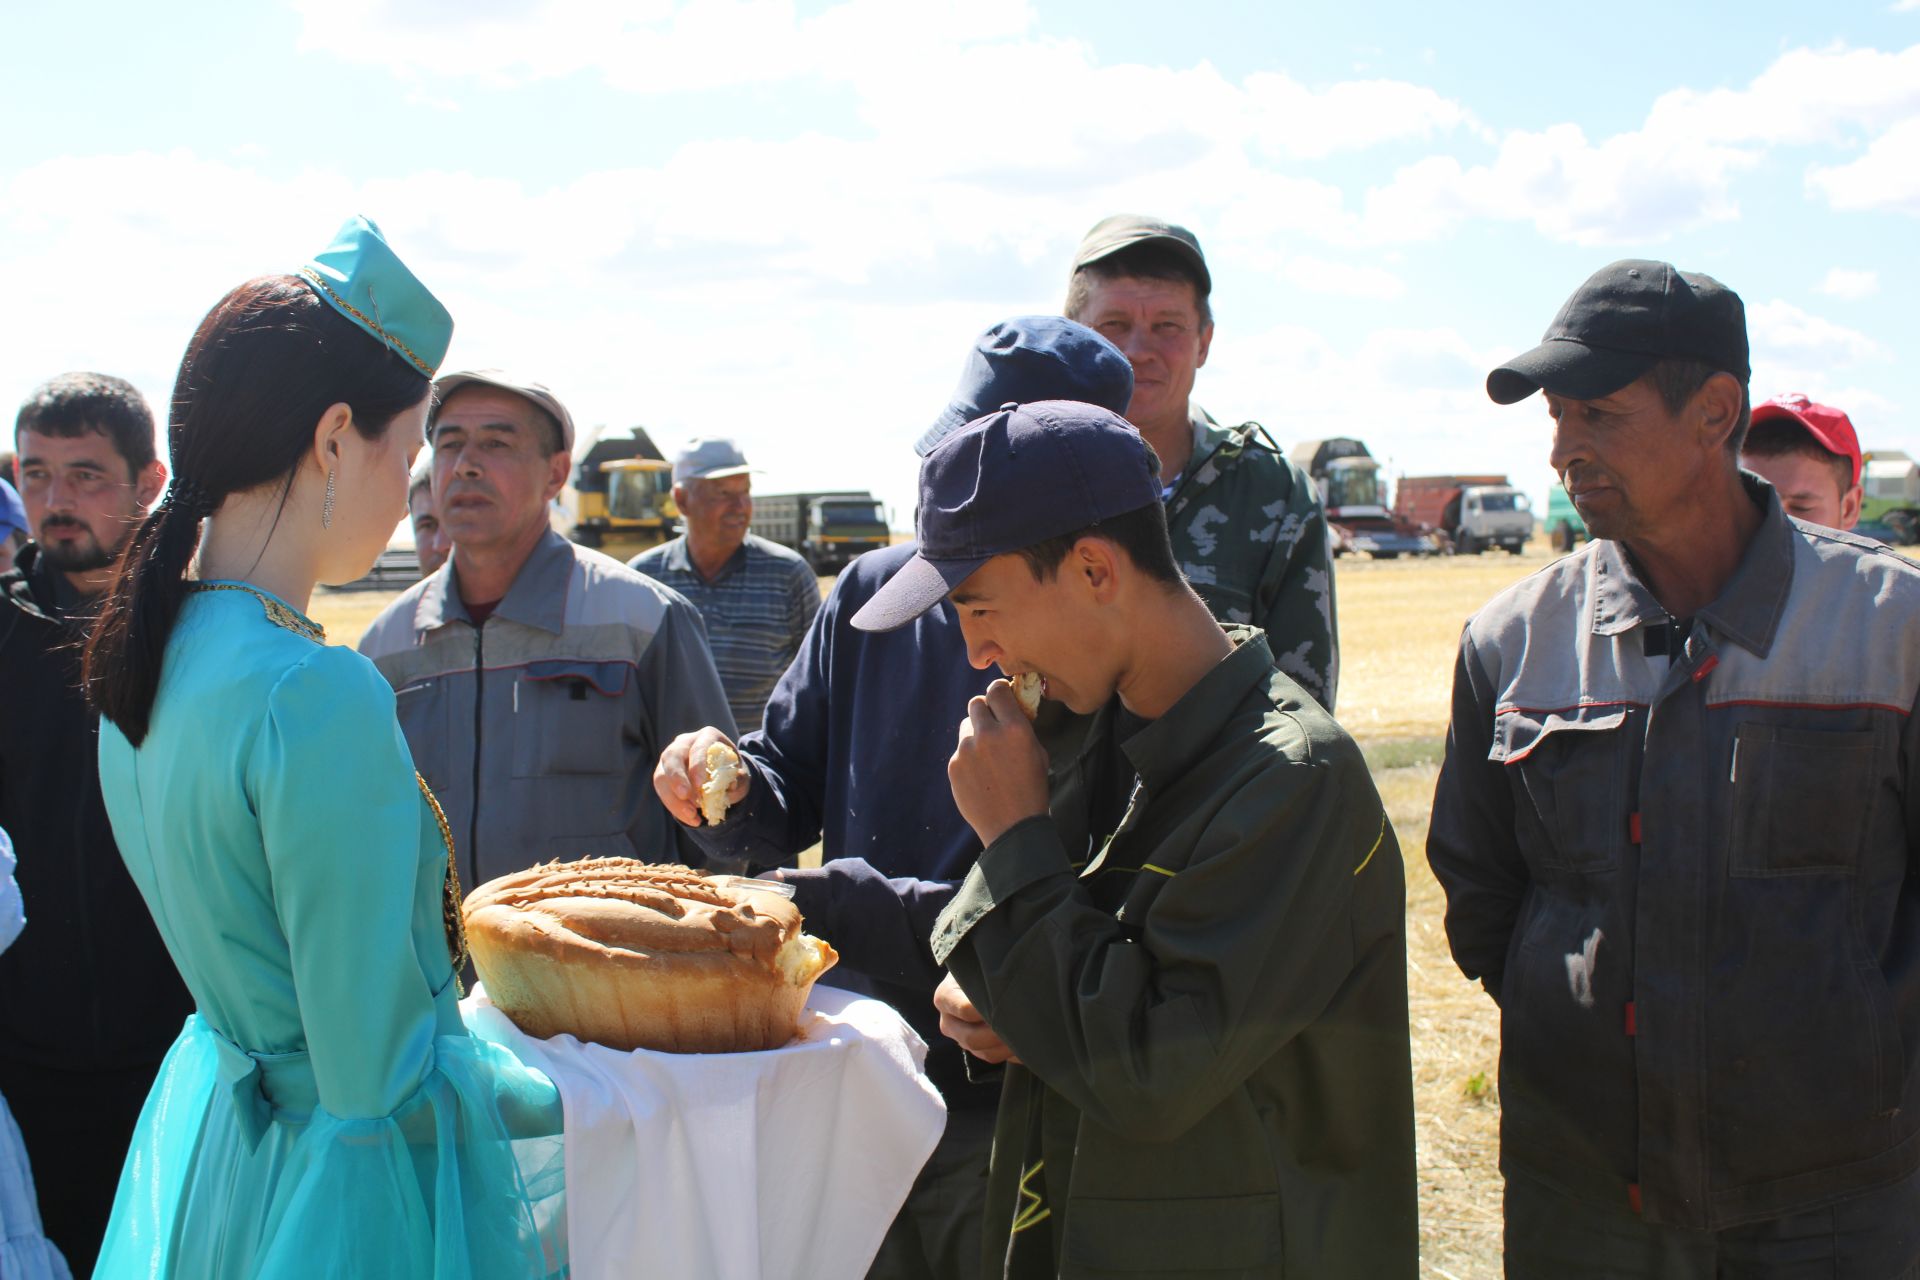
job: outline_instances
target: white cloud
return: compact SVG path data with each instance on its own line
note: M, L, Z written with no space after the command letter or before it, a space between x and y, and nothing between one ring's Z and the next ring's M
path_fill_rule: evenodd
M1920 115L1894 126L1874 140L1858 159L1843 165L1813 168L1808 177L1808 186L1824 195L1832 208L1844 211L1888 210L1920 216Z
M1897 0L1891 7L1891 12L1909 12L1920 11L1920 0Z
M1739 217L1733 182L1762 165L1771 149L1847 140L1892 126L1854 165L1816 172L1812 180L1839 208L1920 207L1920 120L1920 44L1899 53L1843 49L1790 51L1740 89L1676 90L1657 98L1640 128L1593 141L1575 123L1510 131L1502 137L1493 161L1475 166L1452 155L1432 156L1398 170L1390 182L1367 191L1357 237L1371 243L1436 239L1470 219L1528 222L1545 238L1587 246L1657 243L1678 233Z
M1788 51L1753 79L1745 89L1675 90L1656 100L1645 125L1647 131L1714 144L1800 145L1848 140L1862 132L1875 132L1920 110L1920 44L1899 52L1833 47L1821 50L1801 49Z
M1844 366L1879 358L1887 353L1881 344L1869 336L1807 312L1784 300L1778 299L1746 307L1749 337L1757 365L1763 359L1786 364L1812 364L1818 367Z
M1829 270L1815 289L1818 293L1845 300L1853 301L1870 297L1879 291L1878 273L1874 270L1854 269L1836 267Z
M1311 293L1387 301L1404 296L1407 287L1400 277L1380 267L1330 261L1307 255L1299 255L1288 260L1282 270L1282 277L1297 288Z
M1466 218L1529 222L1546 238L1588 246L1656 241L1682 230L1738 216L1730 189L1733 176L1756 166L1761 156L1754 150L1720 146L1646 130L1615 135L1595 145L1577 125L1559 124L1544 130L1507 133L1492 164L1468 166L1451 156L1435 156L1401 169L1390 183L1367 192L1361 234L1371 241L1432 239L1447 234Z

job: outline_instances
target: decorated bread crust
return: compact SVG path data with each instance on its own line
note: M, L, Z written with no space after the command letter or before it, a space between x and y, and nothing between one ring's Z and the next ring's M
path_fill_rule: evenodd
M778 1048L793 1037L813 982L838 960L829 944L804 934L798 908L777 892L746 888L678 866L609 858L539 866L485 883L467 897L464 909L469 946L490 1000L527 1034L542 1038L564 1033L620 1049L644 1048L670 1052L733 1052Z

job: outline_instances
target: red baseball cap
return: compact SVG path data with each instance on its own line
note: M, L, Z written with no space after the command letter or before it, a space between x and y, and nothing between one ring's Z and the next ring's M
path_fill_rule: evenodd
M1789 420L1803 427L1821 447L1848 460L1851 466L1853 484L1859 484L1862 465L1862 453L1855 430L1847 414L1834 407L1813 402L1804 395L1795 393L1776 397L1760 404L1751 411L1750 423L1756 426L1768 420Z

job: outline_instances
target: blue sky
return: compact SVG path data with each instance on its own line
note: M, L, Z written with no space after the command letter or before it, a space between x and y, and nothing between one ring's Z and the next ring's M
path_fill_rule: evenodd
M1719 276L1749 303L1758 397L1797 389L1848 408L1868 445L1920 451L1920 377L1910 359L1920 205L1920 0L1838 5L1197 5L1173 8L1083 0L689 4L658 0L367 0L72 6L10 4L0 61L0 267L12 286L0 348L0 390L17 399L46 375L77 366L124 373L161 404L194 321L231 283L298 263L351 211L370 214L457 316L452 364L511 363L549 380L584 422L646 423L665 439L732 433L764 468L763 491L827 484L871 486L907 518L915 464L908 445L944 401L972 335L1006 315L1057 308L1074 241L1098 217L1124 208L1163 214L1196 230L1214 267L1219 331L1197 397L1223 419L1259 418L1283 441L1358 433L1397 470L1506 470L1538 494L1550 483L1541 410L1490 405L1479 388L1488 365L1531 344L1568 291L1615 257L1655 256Z

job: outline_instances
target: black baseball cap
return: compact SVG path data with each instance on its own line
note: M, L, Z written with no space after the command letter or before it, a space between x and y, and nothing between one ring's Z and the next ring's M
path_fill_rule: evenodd
M905 625L932 607L989 560L1160 502L1159 461L1135 428L1110 409L1074 401L1044 401L1026 405L1008 405L969 424L940 443L922 462L919 479L918 550L852 617L852 626L863 631L890 631Z
M1666 262L1623 259L1597 271L1563 305L1538 346L1493 370L1487 377L1487 393L1498 404L1514 403L1541 389L1575 401L1607 396L1639 378L1662 359L1690 359L1735 376L1744 384L1750 379L1749 351L1743 304L1737 294L1707 275L1680 271Z

